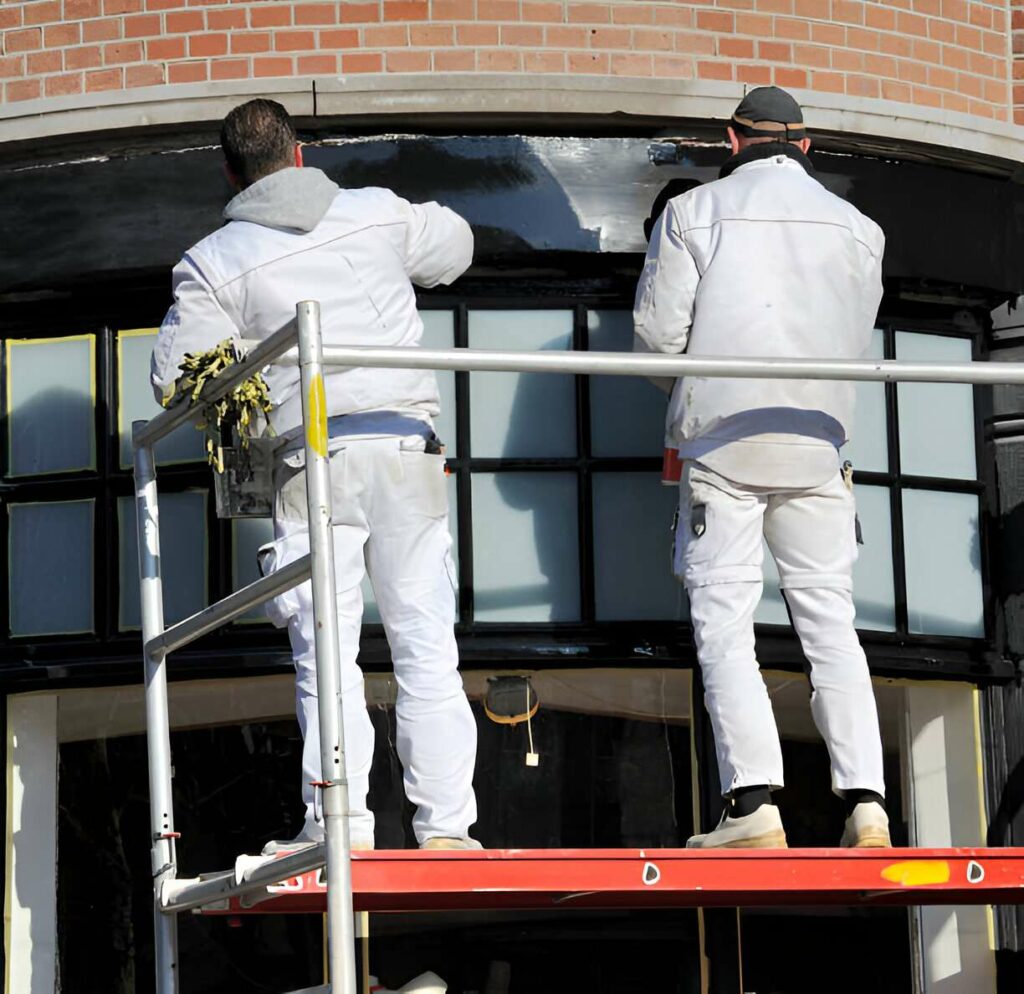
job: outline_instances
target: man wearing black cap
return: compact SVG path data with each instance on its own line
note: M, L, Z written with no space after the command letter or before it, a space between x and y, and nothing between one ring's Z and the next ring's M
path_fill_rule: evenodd
M689 377L676 381L669 407L666 432L683 462L673 568L686 586L716 747L722 793L729 803L717 829L687 842L693 848L786 846L786 836L770 791L783 786L781 751L772 709L754 652L753 616L762 592L762 538L771 549L796 632L810 665L812 714L830 752L833 790L847 805L843 846L889 846L878 718L866 660L855 633L851 576L857 554L854 498L838 454L852 427L853 385L813 380L766 380ZM867 349L881 295L882 233L876 224L818 183L806 154L810 145L799 104L781 88L765 87L752 90L736 108L728 133L733 155L722 167L719 179L670 200L652 232L634 312L639 350L737 357L856 359Z

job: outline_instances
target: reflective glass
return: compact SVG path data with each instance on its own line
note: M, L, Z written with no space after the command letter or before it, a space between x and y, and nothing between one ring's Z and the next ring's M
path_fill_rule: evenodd
M554 472L475 473L472 480L473 564L475 620L489 622L546 622L579 620L580 612L578 541L577 484L575 474Z
M455 382L455 373L451 371L436 371L442 413L435 420L436 433L446 447L446 451L453 457L457 452ZM421 344L424 349L450 349L454 347L454 312L443 310L425 310L420 312L424 328Z
M902 492L903 504L909 629L912 633L980 637L984 636L983 592L980 559L979 504L976 495L906 489Z
M966 479L975 479L977 475L973 387L968 384L901 383L897 386L901 469L904 474ZM896 357L900 360L957 363L970 362L972 358L971 340L908 332L896 332Z
M156 329L141 329L119 332L117 341L118 353L118 427L120 443L120 462L122 467L130 467L132 463L131 431L133 421L150 419L163 410L155 398L150 383L150 360L156 336ZM204 434L187 423L156 443L155 450L158 462L162 463L200 460L204 458Z
M237 591L261 578L257 562L257 552L261 546L274 540L273 523L270 518L244 518L232 520L232 589ZM264 605L260 605L241 616L235 623L268 622Z
M472 455L479 458L560 457L576 455L575 384L573 376L554 374L472 373L470 379L470 411L472 435ZM469 312L469 344L471 348L514 351L567 350L572 348L573 315L571 311L515 310Z
M94 630L93 605L93 525L94 503L91 499L75 501L9 505L9 544L10 625L11 635L35 635L89 632Z
M841 449L841 458L852 462L856 469L867 471L887 472L889 468L888 456L887 423L885 384L880 382L857 382L855 386L856 402L850 441ZM884 333L879 329L875 329L870 347L864 354L864 358L884 359Z
M8 472L12 476L95 469L95 341L92 335L59 339L7 342L8 437L9 441Z
M593 455L603 457L628 456L661 456L664 442L664 427L668 395L645 378L619 376L590 376L591 451ZM633 322L631 311L600 310L587 312L590 351L615 352L632 352Z
M684 588L672 574L671 562L673 517L677 506L679 489L661 485L659 473L605 473L596 473L593 478L594 564L597 620L687 619L688 613Z
M195 613L208 603L206 512L207 494L197 491L162 494L159 499L161 566L163 586L165 624L172 624ZM138 562L135 500L124 496L118 500L120 567L120 595L119 626L123 629L138 628L140 624Z

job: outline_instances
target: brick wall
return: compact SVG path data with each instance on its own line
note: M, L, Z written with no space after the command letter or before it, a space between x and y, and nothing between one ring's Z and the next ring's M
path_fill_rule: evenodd
M3 0L0 4L0 73L4 102L167 84L239 79L367 73L441 72L558 73L737 81L904 102L1002 120L1024 120L1024 0L1012 0L1015 54L1012 77L1007 4L960 0L756 0L574 2L570 0L262 0L253 3L214 0Z

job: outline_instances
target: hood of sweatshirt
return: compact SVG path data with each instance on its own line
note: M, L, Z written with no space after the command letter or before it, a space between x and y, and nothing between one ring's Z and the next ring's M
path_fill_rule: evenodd
M341 189L319 169L290 167L266 176L239 193L228 203L223 212L224 218L229 221L246 221L277 229L310 232L320 223Z

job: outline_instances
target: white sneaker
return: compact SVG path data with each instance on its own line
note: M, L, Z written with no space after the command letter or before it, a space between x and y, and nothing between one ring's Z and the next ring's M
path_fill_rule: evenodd
M290 840L271 840L262 848L262 855L282 855L301 851L312 847L324 841L325 837L322 828L316 826L319 830L314 833L305 825L295 838ZM368 851L374 849L374 844L372 840L363 840L352 838L350 842L351 851Z
M483 850L482 844L476 840L468 837L464 838L442 837L432 837L421 843L419 849L424 850Z
M712 832L691 837L686 844L687 849L743 848L787 848L786 838L778 808L771 804L763 804L751 814L733 818L728 815L728 810L724 813L718 825Z
M840 846L846 848L891 848L888 817L883 807L878 802L866 801L856 805L853 811L846 820Z

